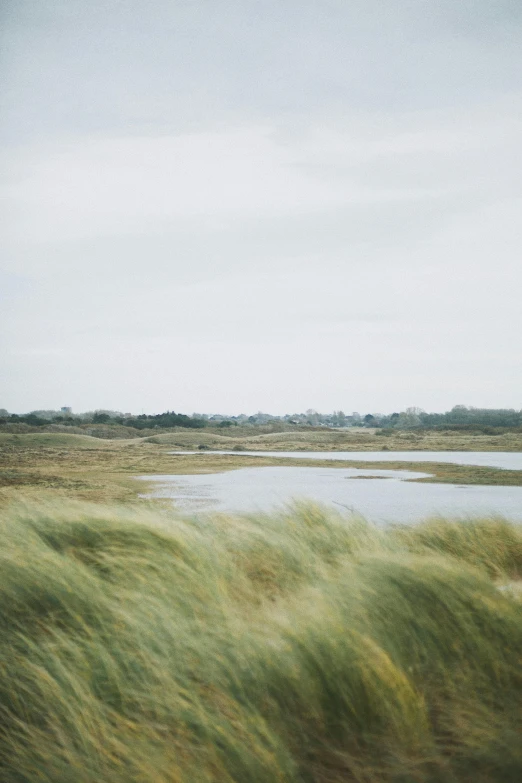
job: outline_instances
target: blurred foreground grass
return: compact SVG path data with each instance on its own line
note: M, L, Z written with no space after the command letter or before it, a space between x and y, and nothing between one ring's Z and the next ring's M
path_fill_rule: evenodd
M247 783L433 782L506 783L522 780L522 606L512 585L522 574L522 532L518 527L493 519L459 522L435 520L415 526L378 530L361 519L344 517L312 505L299 505L272 515L240 517L216 516L192 521L145 503L131 507L56 500L37 503L20 502L2 510L0 533L0 780L10 783L196 783L209 781Z

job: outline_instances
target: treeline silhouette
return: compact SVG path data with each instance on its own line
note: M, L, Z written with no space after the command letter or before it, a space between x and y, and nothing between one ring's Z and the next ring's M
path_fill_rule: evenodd
M97 424L120 425L137 429L186 427L191 428L203 428L207 422L200 418L193 417L169 411L155 415L142 414L128 417L108 412L101 412L97 411L92 414L70 415L42 415L39 411L21 415L11 414L0 416L0 424L25 424L38 427L48 425L52 423L68 425Z
M167 429L179 427L197 429L212 427L226 428L240 425L251 427L273 424L281 424L293 426L342 428L354 426L379 429L384 431L397 430L443 430L497 432L504 430L522 430L522 410L476 408L459 405L444 413L429 413L419 408L408 408L404 411L390 414L370 413L363 415L358 413L346 414L340 411L324 415L314 410L309 410L305 413L276 416L261 412L249 416L243 415L226 417L218 414L210 416L203 414L188 415L169 411L153 415L144 413L139 415L123 414L117 411L101 410L76 414L47 410L35 411L25 414L13 414L4 409L0 409L0 425L24 424L33 427L42 427L50 425L80 426L85 425L118 425L138 430L162 428Z

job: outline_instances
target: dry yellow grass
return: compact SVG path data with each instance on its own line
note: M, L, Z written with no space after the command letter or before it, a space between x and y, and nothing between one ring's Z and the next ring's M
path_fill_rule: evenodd
M327 451L331 450L344 451L381 451L385 447L391 451L522 451L522 433L507 433L500 435L493 435L435 431L418 433L414 432L388 431L382 435L382 431L363 428L351 428L336 430L326 428L301 431L289 431L259 434L256 430L245 428L232 428L224 434L215 430L181 431L155 435L148 439L156 443L181 448L194 448L201 443L217 449L229 449L238 444L248 450L304 450Z

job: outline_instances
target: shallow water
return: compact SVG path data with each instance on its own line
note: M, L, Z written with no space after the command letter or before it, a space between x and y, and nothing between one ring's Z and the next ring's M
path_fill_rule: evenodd
M172 499L176 507L185 512L219 511L240 512L267 511L296 499L306 498L354 511L377 523L412 522L436 514L453 517L484 515L502 515L509 519L522 522L522 487L484 486L467 486L409 482L404 479L420 477L428 474L405 471L316 467L275 467L253 467L212 474L200 475L142 476L145 480L155 482L151 496Z
M202 450L188 452L174 451L168 453L175 454L228 454L236 456L254 456L322 460L344 460L378 462L400 461L415 462L434 462L493 467L515 470L522 470L522 452L476 452L448 451L444 452L410 451L377 451L373 452L345 451L315 452L307 451L218 451Z

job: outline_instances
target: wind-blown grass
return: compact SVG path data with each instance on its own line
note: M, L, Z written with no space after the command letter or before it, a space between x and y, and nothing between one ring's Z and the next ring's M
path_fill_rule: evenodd
M392 534L413 552L421 552L427 550L441 554L450 555L465 561L473 565L485 568L493 576L509 575L514 579L522 579L522 538L520 526L513 525L501 518L479 519L466 519L457 524L442 518L436 518L419 525L397 528Z
M317 507L302 505L274 515L183 520L158 510L66 503L35 506L20 505L4 512L0 534L0 780L16 783L114 783L285 782L293 783L482 781L517 782L521 776L522 605L497 587L490 574L507 579L521 572L521 532L507 523L486 521L466 524L438 521L406 529L378 530L359 518L348 519Z

